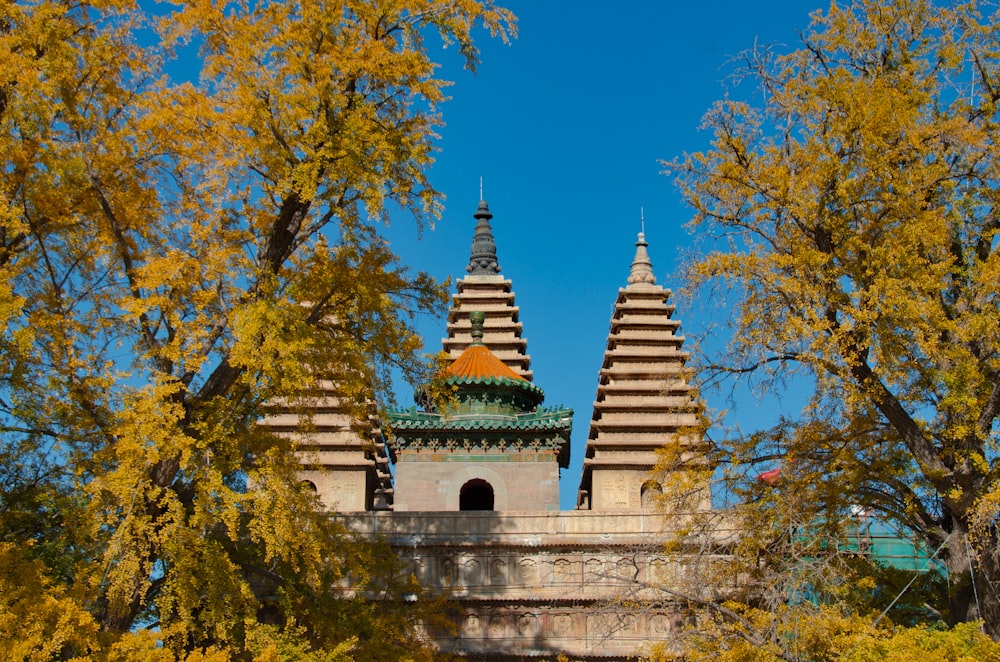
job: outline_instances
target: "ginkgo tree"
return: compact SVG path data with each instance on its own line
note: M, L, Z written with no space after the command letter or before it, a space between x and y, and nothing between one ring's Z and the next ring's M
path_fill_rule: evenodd
M992 637L1000 636L1000 545L997 535L1000 489L997 418L1000 413L1000 197L1000 138L997 109L1000 98L1000 16L986 3L937 4L923 0L854 0L815 14L798 50L758 49L745 55L740 82L756 84L757 102L728 99L715 104L704 120L715 139L711 148L670 163L696 216L691 226L707 243L687 271L694 287L734 302L730 319L733 340L725 357L711 359L709 369L742 376L758 375L764 388L778 388L798 372L802 383L814 383L811 399L798 420L785 421L774 431L719 441L717 459L730 468L730 476L750 476L779 466L785 493L813 494L818 514L832 523L860 506L900 524L946 564L950 589L948 611L954 621L981 618Z
M39 612L15 590L0 595L0 637L19 637L8 621L36 624L37 659L115 651L119 657L207 655L304 655L310 650L374 660L415 653L413 616L393 608L392 591L415 592L384 550L349 539L298 486L290 443L255 428L263 402L304 392L332 375L345 401L362 402L385 393L390 366L416 376L422 366L412 316L443 306L442 290L431 278L401 266L377 230L393 208L423 224L439 212L439 196L427 180L445 82L436 78L427 42L454 47L469 67L476 63L475 30L506 39L514 28L513 15L488 0L186 1L145 6L131 0L0 0L0 557L0 582L11 582L13 568L30 569ZM357 595L378 590L386 597L380 608L342 598L347 576ZM261 624L263 593L280 616Z

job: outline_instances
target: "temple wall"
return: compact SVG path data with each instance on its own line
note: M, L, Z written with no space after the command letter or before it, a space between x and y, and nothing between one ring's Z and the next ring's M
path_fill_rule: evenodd
M492 487L494 494L494 511L513 511L534 510L555 511L559 509L559 467L553 456L529 452L467 454L454 452L405 451L396 465L396 499L394 507L395 511L459 511L459 498L461 487L474 478L484 480Z
M595 498L590 507L595 510L622 510L637 509L641 508L642 486L648 479L650 473L644 467L639 470L612 469L608 470L594 470L593 475L593 493Z
M462 653L470 659L551 659L560 652L572 659L635 659L648 644L669 639L685 623L686 613L678 604L671 590L683 590L687 581L703 590L706 586L697 580L694 562L666 556L662 547L672 532L689 524L688 518L633 511L605 514L589 511L557 512L385 512L343 516L349 528L361 534L384 536L403 558L423 585L445 592L459 606L453 616L454 630L431 633L437 645L444 651ZM720 525L712 534L724 543L726 527ZM705 564L705 555L696 562Z
M369 472L363 466L357 469L319 470L304 470L299 472L299 476L302 481L308 481L316 490L324 507L332 511L348 512L353 511L363 511L371 507L369 495L372 490Z

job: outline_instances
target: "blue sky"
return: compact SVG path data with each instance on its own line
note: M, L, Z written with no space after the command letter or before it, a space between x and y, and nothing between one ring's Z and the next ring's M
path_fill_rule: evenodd
M575 410L571 466L560 479L562 508L573 508L610 316L619 286L625 287L643 207L649 248L658 282L676 290L680 285L675 275L692 239L685 226L691 216L671 178L663 174L660 160L707 148L711 136L698 128L708 106L725 95L751 99L755 91L749 84L733 88L729 60L755 44L775 44L784 51L799 46L799 34L808 27L810 12L829 6L821 2L592 2L512 2L508 5L519 17L519 36L510 46L481 38L482 63L475 75L460 69L455 51L431 52L443 63L442 76L456 81L442 110L444 121L431 182L447 196L444 217L420 238L404 217L397 218L387 233L404 262L441 278L462 276L468 260L481 176L494 219L492 223L504 276L512 280L537 384L546 391L546 404L562 404ZM729 420L749 430L792 408L773 394L727 402L723 393L708 392L705 397L711 410L729 409ZM688 338L705 330L714 301L681 306L676 313ZM445 321L425 319L420 327L430 351L439 351ZM410 405L410 390L401 385L397 396L401 405Z

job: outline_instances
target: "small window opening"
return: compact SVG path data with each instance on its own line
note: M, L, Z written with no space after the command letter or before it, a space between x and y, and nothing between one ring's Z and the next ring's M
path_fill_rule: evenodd
M461 511L492 511L494 508L494 492L492 487L487 481L480 479L472 479L463 485L460 491L459 500L459 507Z

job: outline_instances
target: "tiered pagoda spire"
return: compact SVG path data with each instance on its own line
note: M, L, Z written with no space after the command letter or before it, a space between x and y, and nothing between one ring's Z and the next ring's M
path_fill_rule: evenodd
M672 318L674 306L667 304L671 291L656 284L644 234L639 233L627 287L620 289L613 313L599 380L585 456L578 508L599 510L631 510L652 505L653 495L670 487L656 482L650 474L658 459L657 450L673 438L691 447L691 452L699 452L702 438L698 433L701 408L694 389L688 381L685 365L689 354L680 350L684 340L678 333L680 322Z
M520 376L530 381L533 377L527 352L527 341L522 335L522 326L519 320L519 308L515 305L511 281L502 277L490 220L493 216L486 201L481 200L473 217L477 220L466 277L457 281L457 291L448 315L447 336L443 341L443 347L451 359L456 359L472 342L469 311L482 311L485 315L484 342L496 356Z

